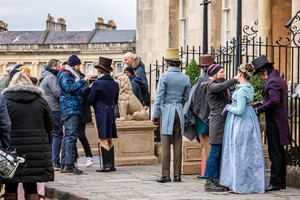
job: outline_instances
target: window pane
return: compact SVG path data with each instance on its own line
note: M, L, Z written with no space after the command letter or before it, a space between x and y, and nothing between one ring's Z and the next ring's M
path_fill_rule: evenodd
M93 63L87 63L86 66L86 75L94 75L93 72L94 74Z
M117 71L118 74L123 73L123 66L122 62L116 62L115 64Z

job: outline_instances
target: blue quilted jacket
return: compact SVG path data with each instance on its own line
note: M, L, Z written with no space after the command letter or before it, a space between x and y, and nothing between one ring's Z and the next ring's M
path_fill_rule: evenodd
M81 115L82 111L82 103L83 97L88 95L90 91L90 87L87 87L87 83L84 79L78 80L80 81L75 81L75 77L71 72L66 69L61 69L61 70L58 74L58 84L60 92L60 106L62 117L67 117L65 116L76 114Z

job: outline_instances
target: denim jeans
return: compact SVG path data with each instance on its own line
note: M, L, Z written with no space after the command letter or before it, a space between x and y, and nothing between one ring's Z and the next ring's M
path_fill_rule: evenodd
M62 142L63 134L63 128L61 116L61 112L59 111L54 111L52 112L54 119L54 128L52 136L52 162L55 164L59 164L60 162L60 154Z
M73 165L76 160L76 155L75 157L77 138L79 130L79 115L70 115L65 117L64 116L63 122L64 120L65 130L65 134L63 138L62 147L61 164L66 165Z
M222 144L211 144L210 148L210 152L207 160L206 165L204 177L208 179L219 178L220 176L220 166L221 160Z

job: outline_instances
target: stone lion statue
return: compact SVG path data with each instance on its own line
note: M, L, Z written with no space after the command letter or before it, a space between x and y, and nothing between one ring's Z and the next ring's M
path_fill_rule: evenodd
M130 120L148 120L148 114L138 99L134 94L132 88L129 78L125 75L115 75L114 77L116 82L118 83L120 88L119 93L119 99L118 103L120 118L116 119L121 121Z

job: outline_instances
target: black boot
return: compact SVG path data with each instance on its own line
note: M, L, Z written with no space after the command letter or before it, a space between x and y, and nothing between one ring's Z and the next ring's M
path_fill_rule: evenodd
M102 158L103 163L103 167L95 171L98 172L107 172L111 171L110 166L111 166L110 161L110 151L109 151L101 146Z
M111 166L110 164L110 170L112 171L116 171L115 164L114 151L114 147L113 145L110 149L110 162Z

